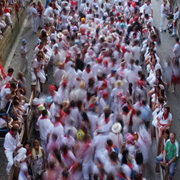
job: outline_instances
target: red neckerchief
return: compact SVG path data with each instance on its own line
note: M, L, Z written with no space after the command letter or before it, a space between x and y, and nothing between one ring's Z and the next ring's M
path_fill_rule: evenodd
M91 104L90 103L89 108L91 108L95 107L95 104Z
M58 53L58 51L53 54L57 55Z
M109 120L109 118L106 118L104 119L106 124L108 124Z
M163 3L164 7L166 7L166 5L167 4Z
M165 121L168 117L168 115L163 114L164 119Z
M62 38L59 38L59 42L63 41L62 40Z
M7 73L9 74L6 75L12 77L12 74Z
M41 49L44 47L40 48L40 46L39 44L38 48Z
M65 60L65 62L66 64L69 60L67 57Z
M12 130L9 131L9 132L14 139L16 139L16 137L12 134Z
M86 68L86 72L89 74L90 73L90 69Z
M86 143L82 146L83 153L85 153L88 148L89 148L91 141L90 141Z
M78 78L75 79L78 81L80 81L80 79Z
M59 122L56 121L53 123L54 127L57 127L59 123Z
M49 110L50 108L52 104L52 103L48 105Z
M30 155L31 155L31 154L30 150L27 150L26 154L27 156Z
M39 119L44 120L42 119L47 119L47 117L43 117L43 116Z
M124 177L122 175L118 173L117 175L119 178L124 179Z
M68 158L67 154L68 156L68 149L67 151L62 153L62 156L65 158L63 159L67 159Z
M130 167L131 171L133 168L132 164L128 163L126 164Z
M6 84L5 88L10 88L10 84L8 84L10 83Z
M108 146L106 148L109 153L112 151L112 148Z

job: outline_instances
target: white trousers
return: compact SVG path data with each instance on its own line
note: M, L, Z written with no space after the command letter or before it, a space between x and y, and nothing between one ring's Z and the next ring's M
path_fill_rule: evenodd
M22 147L23 148L21 148L16 152L18 152L17 157L16 155L13 159L13 151L7 150L5 150L5 154L7 158L8 162L8 166L7 164L6 171L8 175L9 175L12 165L13 167L14 161L16 161L20 162L24 157L25 154L26 156L26 149Z
M173 30L172 35L176 35L176 25L175 27L173 22Z
M164 27L166 16L165 14L161 14L160 27L160 31L162 31Z
M38 78L39 78L41 83L45 83L46 79L46 78L43 72L41 71L37 73ZM36 81L36 76L34 72L32 72L32 80L33 82Z

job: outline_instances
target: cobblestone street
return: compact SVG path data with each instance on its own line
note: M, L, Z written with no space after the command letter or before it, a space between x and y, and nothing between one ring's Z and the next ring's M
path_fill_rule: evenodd
M17 72L20 70L21 62L19 51L20 49L22 39L26 39L27 41L27 49L32 51L27 55L29 64L29 68L31 65L31 62L33 54L33 50L36 43L37 43L37 39L38 35L37 34L33 34L33 29L26 25L20 39L17 41L19 41L10 64L11 67L14 67L15 71L14 77L16 77ZM173 121L171 127L171 131L175 131L177 139L180 143L180 133L179 129L180 125L180 100L179 102L180 96L180 88L178 85L177 92L179 93L173 94L172 91L171 86L170 88L166 95L167 95L168 103L171 109L171 112L173 117ZM161 36L161 46L159 47L158 54L161 60L162 65L163 64L163 60L170 56L171 58L172 56L172 49L175 43L175 38L171 37L171 36L168 32L164 32L160 34ZM154 137L152 148L152 150L149 156L151 160L147 165L145 169L145 175L144 175L147 180L160 180L160 174L155 172L155 164L156 150L157 146L155 138ZM0 147L0 180L7 180L8 178L6 174L6 166L7 162L6 158L4 154L3 147ZM161 0L152 0L153 7L154 11L154 27L155 25L158 29L159 28L160 20L160 7L163 1ZM27 92L28 96L30 95L31 87L31 75L30 68L28 69L30 70L25 72L25 73ZM179 180L180 174L180 169L178 164L176 171L175 177L174 180ZM48 75L50 75L46 84L54 84L52 81L52 73L48 71ZM45 3L44 0L41 2ZM46 88L45 86L45 90L46 92Z

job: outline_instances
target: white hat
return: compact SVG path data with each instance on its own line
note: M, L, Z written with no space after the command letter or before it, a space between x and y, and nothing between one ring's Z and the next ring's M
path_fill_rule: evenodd
M120 123L116 122L112 127L112 129L111 129L113 133L120 133L122 128L122 127Z
M61 32L57 34L57 38L63 38L63 36L64 36Z

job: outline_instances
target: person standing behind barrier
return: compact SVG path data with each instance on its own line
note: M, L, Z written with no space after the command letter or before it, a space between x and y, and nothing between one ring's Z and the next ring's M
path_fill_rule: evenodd
M164 3L161 5L161 14L160 27L160 32L164 31L163 30L163 29L165 22L166 14L168 9L167 4L167 0L163 0Z
M38 15L36 7L36 3L34 2L30 8L30 12L33 19L34 24L33 29L33 33L37 33L37 15Z
M157 156L155 161L157 162L155 163L161 163L159 164L167 169L169 169L169 176L170 180L172 180L175 172L175 168L177 163L179 159L179 147L180 149L179 143L176 139L176 135L173 131L173 133L170 133L170 139L168 140L167 141L165 145L164 152L163 150L163 155L161 155Z

